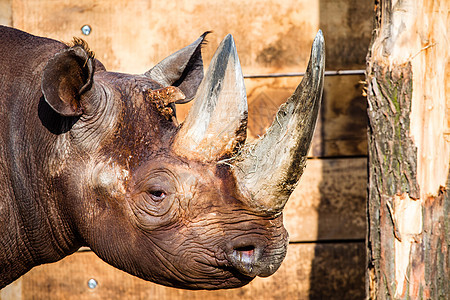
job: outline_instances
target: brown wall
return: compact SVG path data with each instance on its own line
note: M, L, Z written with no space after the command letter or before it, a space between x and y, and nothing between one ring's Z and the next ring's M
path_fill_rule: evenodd
M366 135L366 101L362 94L364 75L329 77L325 79L323 104L307 169L285 210L285 222L291 239L286 260L276 274L266 279L258 279L242 289L212 292L192 292L161 287L130 276L103 263L91 251L79 252L55 264L37 267L12 286L0 292L1 300L8 293L14 293L20 299L43 298L66 299L128 299L194 299L207 298L228 299L234 297L241 299L317 299L329 297L333 299L360 299L364 296L366 169L367 142ZM52 1L47 0L0 0L0 22L32 33L68 42L75 36L83 37L108 69L121 72L142 73L169 54L190 43L206 30L213 30L203 54L207 65L220 41L229 32L235 37L244 75L301 72L305 70L312 41L319 28L323 30L326 42L327 70L364 69L366 54L371 34L373 5L372 1L342 0L245 0L215 1L187 0L183 1L107 0ZM253 139L262 133L272 121L277 108L293 91L302 77L246 79L249 107L249 138ZM82 36L80 28L87 23L93 28L90 36ZM92 277L100 283L96 289L88 289L87 282ZM187 113L189 105L178 108L181 119Z

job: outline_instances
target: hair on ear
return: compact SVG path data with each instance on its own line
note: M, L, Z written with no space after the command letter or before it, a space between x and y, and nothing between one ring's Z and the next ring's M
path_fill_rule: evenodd
M208 31L204 32L201 36L202 40L203 39L200 45L202 48L207 45L209 41L206 39L207 35L213 33L213 31Z
M80 38L76 37L73 37L73 40L69 43L67 43L65 44L71 48L77 47L81 47L87 54L89 58L93 59L95 58L95 54L89 47L88 43L84 40Z

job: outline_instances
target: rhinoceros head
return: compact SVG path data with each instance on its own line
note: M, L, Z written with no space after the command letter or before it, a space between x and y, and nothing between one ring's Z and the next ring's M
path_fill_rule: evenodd
M65 150L50 158L49 169L56 185L65 182L55 193L62 199L59 205L79 242L88 246L106 262L141 278L165 285L193 289L210 289L240 287L258 276L269 276L277 270L286 254L288 235L283 226L282 211L304 168L321 100L324 66L324 41L320 31L314 42L306 75L292 96L280 108L273 123L264 136L255 142L246 144L247 102L243 77L233 38L229 34L221 43L212 60L204 78L201 51L204 35L192 44L170 56L143 75L131 75L108 72L79 44L57 54L48 64L44 72L42 90L48 105L70 124L57 141ZM175 117L175 104L193 99L194 103L184 122L180 126Z

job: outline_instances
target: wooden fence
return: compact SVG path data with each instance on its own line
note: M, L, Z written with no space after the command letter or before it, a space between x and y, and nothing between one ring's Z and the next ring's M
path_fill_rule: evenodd
M326 42L327 70L356 70L365 68L365 58L371 35L373 6L372 1L342 0L237 0L223 1L181 0L173 1L129 0L85 0L69 1L33 0L0 0L0 22L36 34L68 42L75 36L83 37L109 70L134 73L143 73L161 59L194 40L205 31L213 30L203 51L206 66L222 38L229 32L234 36L245 75L264 75L263 78L245 78L249 104L249 138L253 139L262 134L271 122L279 105L288 98L302 77L274 77L269 74L305 71L312 41L319 28L323 30ZM244 288L221 291L188 291L168 288L144 281L115 269L103 262L87 249L78 252L56 263L37 267L11 285L0 292L0 299L277 299L362 299L364 295L365 245L366 226L365 213L367 175L366 100L362 95L364 75L326 77L323 102L307 169L286 207L284 219L291 238L287 256L278 273L268 278L258 278ZM181 119L186 115L189 105L177 109ZM81 27L88 24L91 29L90 35L82 35ZM96 284L87 284L93 278Z

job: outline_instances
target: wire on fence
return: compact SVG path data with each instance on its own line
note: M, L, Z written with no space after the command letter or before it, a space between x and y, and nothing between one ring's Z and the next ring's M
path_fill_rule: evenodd
M280 73L266 74L244 75L244 78L265 78L286 77L300 77L305 75L305 72L300 72L296 73ZM324 72L324 76L339 76L360 75L365 75L365 70L338 70L334 71L326 71Z

